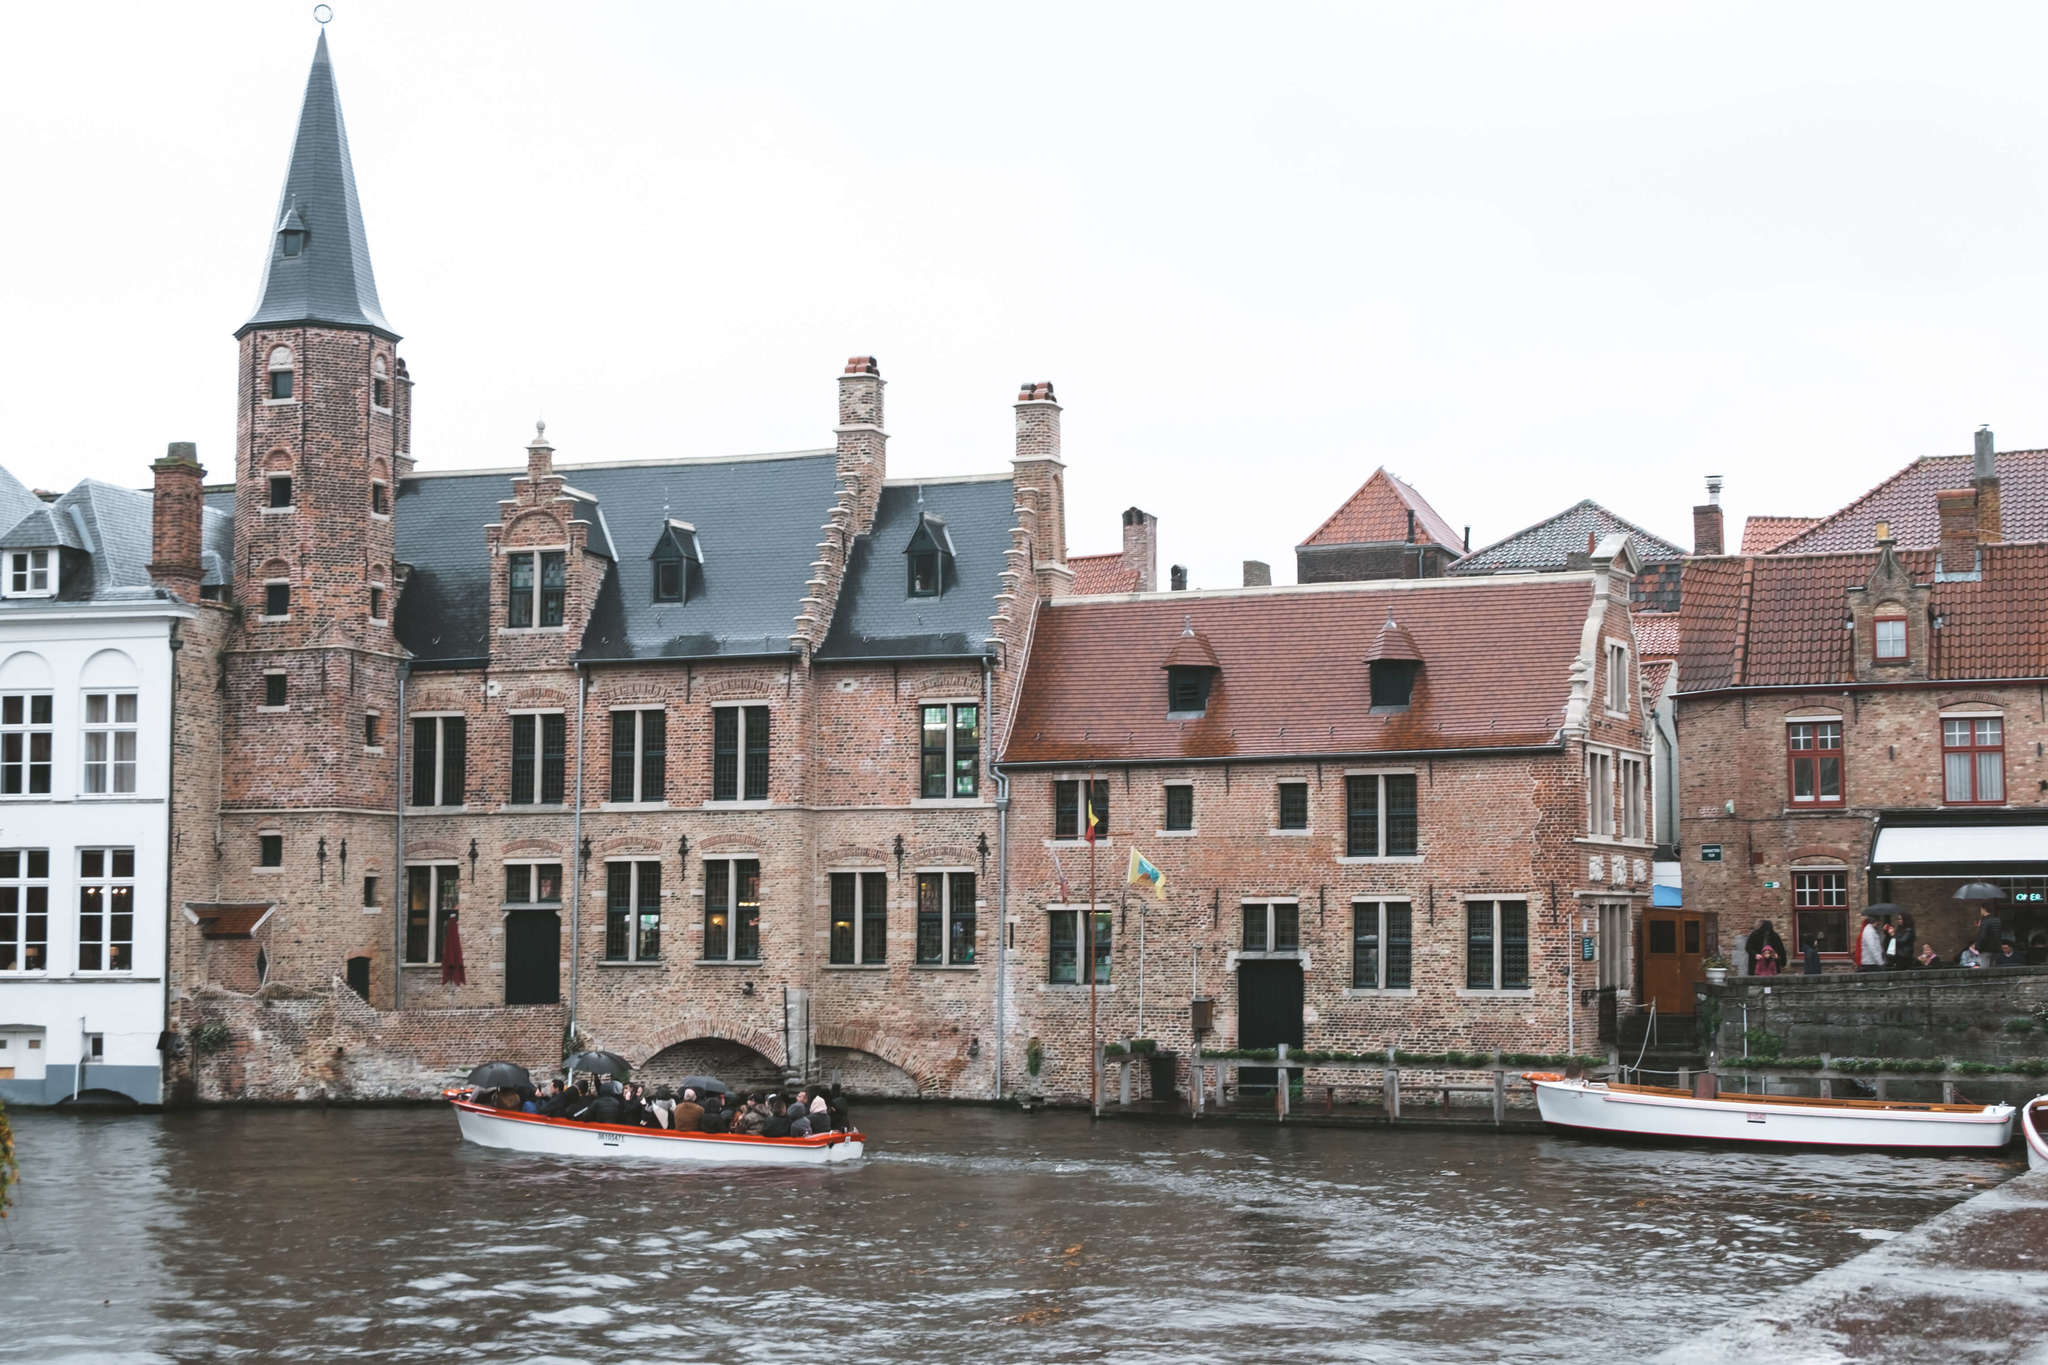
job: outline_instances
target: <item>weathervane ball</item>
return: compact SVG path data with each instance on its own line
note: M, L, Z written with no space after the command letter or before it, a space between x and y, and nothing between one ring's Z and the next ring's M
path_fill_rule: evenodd
M333 12L330 6L326 4L317 4L313 10L313 16L318 24L325 26L333 19Z

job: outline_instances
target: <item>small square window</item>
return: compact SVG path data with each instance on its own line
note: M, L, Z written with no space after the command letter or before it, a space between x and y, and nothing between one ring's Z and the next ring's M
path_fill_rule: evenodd
M364 721L364 744L366 748L376 748L381 746L381 717L378 712L365 712Z
M259 867L282 867L283 838L281 834L268 833L259 835Z
M388 485L381 481L373 481L371 485L371 493L370 504L372 513L378 515L388 515L389 511L388 496Z
M268 707L285 707L288 703L288 683L287 674L280 672L273 672L264 674L264 705Z
M1303 782L1283 782L1278 785L1278 828L1284 830L1305 830L1309 828L1308 809L1308 785Z
M287 509L293 507L292 494L292 480L289 474L275 474L268 477L268 507L275 509Z
M379 878L375 876L364 876L362 883L362 905L367 908L373 908L378 906Z
M656 580L655 597L657 601L682 601L683 561L676 559L664 559L656 562Z
M381 377L373 378L373 406L381 410L388 410L390 406L390 393L389 380Z
M1165 788L1165 829L1169 831L1190 831L1194 829L1193 790L1191 785L1173 785Z
M290 608L290 587L288 582L274 582L265 584L264 613L266 617L283 619L289 616Z
M385 616L384 603L384 587L377 585L372 585L369 589L370 617L374 620L383 620Z
M293 372L287 368L283 370L271 370L268 375L268 397L273 400L287 400L293 397Z

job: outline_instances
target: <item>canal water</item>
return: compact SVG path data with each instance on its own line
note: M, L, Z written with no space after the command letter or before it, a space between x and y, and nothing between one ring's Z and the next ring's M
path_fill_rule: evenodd
M1120 1122L969 1108L876 1105L858 1112L873 1154L857 1169L787 1172L574 1163L486 1151L459 1143L451 1114L433 1109L278 1110L97 1118L15 1115L23 1190L0 1232L0 1358L51 1361L607 1360L836 1361L1533 1361L1640 1358L1748 1309L2012 1173L2011 1161L1718 1152L1606 1146L1541 1136Z

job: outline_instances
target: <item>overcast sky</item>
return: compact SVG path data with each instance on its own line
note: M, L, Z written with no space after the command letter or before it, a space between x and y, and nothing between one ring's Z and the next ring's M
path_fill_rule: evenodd
M1071 549L1114 549L1120 508L1136 503L1162 518L1162 562L1190 563L1196 586L1230 586L1248 556L1292 580L1292 548L1381 463L1413 483L1479 546L1588 495L1682 545L1707 472L1727 475L1731 540L1744 513L1823 513L1920 454L1967 452L1975 425L1992 424L2002 449L2044 445L2043 7L1982 5L804 5L453 5L338 0L330 37L383 306L417 379L414 449L424 469L515 463L542 413L564 461L813 448L830 444L836 373L849 353L878 354L888 388L892 476L1004 469L1018 383L1050 378L1064 404ZM7 466L31 483L60 488L87 474L141 485L168 440L194 439L212 471L232 467L235 330L251 310L316 33L307 3L0 8L0 369Z

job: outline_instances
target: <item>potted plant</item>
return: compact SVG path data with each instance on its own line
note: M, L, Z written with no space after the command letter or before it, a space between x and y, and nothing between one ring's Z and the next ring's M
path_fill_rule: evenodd
M1704 958L1703 965L1708 984L1720 985L1725 983L1730 966L1729 958L1720 954L1714 954Z

